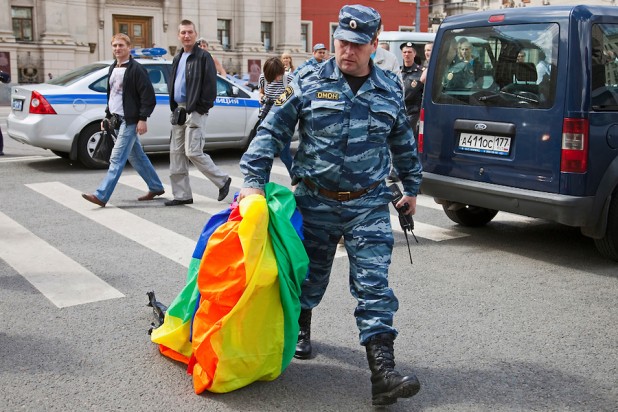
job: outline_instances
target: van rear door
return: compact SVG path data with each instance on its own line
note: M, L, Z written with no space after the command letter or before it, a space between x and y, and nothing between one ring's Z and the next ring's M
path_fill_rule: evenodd
M560 192L560 150L562 142L563 106L555 103L564 101L565 87L559 87L557 79L566 77L559 72L559 25L555 23L532 23L493 25L484 19L475 26L471 23L452 29L443 28L438 35L430 72L427 83L424 103L423 150L421 157L425 171L432 173L482 182L553 193Z

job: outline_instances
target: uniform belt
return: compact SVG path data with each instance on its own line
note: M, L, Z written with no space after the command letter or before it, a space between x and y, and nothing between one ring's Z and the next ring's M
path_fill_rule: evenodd
M379 181L374 183L367 188L357 191L349 192L345 192L333 191L317 187L313 182L308 179L303 179L303 181L309 189L314 190L317 188L318 193L323 196L335 200L340 201L344 201L353 200L359 198L378 186L381 182Z

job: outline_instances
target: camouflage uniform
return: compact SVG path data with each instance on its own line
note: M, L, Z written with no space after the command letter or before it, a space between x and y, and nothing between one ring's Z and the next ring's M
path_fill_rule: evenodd
M413 134L405 115L402 89L397 77L372 65L369 77L355 95L332 58L319 67L307 67L301 70L276 103L274 109L261 126L248 151L243 155L240 167L245 176L245 187L262 189L268 180L273 158L290 140L299 121L300 142L292 168L294 182L299 182L294 195L304 220L305 247L310 258L309 274L302 286L301 304L303 309L310 309L318 305L326 289L339 238L343 235L350 262L350 290L358 302L355 314L362 344L374 335L382 333L397 334L393 326L393 316L398 308L398 301L388 284L388 269L391 259L393 239L388 206L392 196L384 181L389 172L391 152L406 195L416 196L420 186L421 170ZM317 189L341 192L368 191L356 199L346 200L344 194L339 201L323 195Z
M318 62L316 58L315 57L311 57L311 58L302 63L301 65L297 67L293 74L296 75L303 69L306 67L312 67L317 66L323 63L324 62Z

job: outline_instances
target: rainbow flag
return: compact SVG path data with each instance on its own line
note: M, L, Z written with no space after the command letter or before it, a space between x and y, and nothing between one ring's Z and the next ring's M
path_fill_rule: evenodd
M167 310L163 324L152 332L151 340L158 344L162 354L188 364L188 373L192 374L195 392L228 392L245 386L257 380L273 380L283 372L293 358L298 332L300 286L306 275L308 259L300 236L302 224L291 190L270 182L265 188L265 196L252 195L212 217L205 226L195 249L188 272L186 285Z

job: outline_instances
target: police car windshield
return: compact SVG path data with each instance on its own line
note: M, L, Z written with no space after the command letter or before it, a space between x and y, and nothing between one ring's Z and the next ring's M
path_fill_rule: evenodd
M75 69L55 78L51 79L46 83L50 84L62 86L66 86L70 85L84 77L103 68L108 67L108 65L101 63L94 63L92 64L86 65Z

